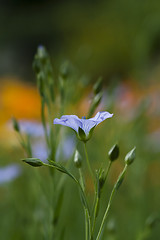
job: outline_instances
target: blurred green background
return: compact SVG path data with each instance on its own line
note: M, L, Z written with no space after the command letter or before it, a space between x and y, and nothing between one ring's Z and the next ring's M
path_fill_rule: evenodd
M147 231L145 223L148 216L160 216L160 128L160 85L159 81L160 75L160 1L116 0L99 1L95 0L67 1L37 1L3 0L0 4L0 27L1 31L0 42L0 111L1 115L0 124L0 163L1 167L7 166L14 163L19 164L22 170L21 176L13 181L0 182L0 239L7 240L19 240L42 239L44 229L47 229L50 215L50 206L46 204L52 186L50 177L47 170L34 169L21 163L20 159L24 157L24 153L18 142L17 136L10 126L9 121L12 116L21 119L40 121L40 98L35 87L36 83L32 68L33 59L38 45L42 44L46 46L50 54L56 76L61 64L68 59L72 64L74 72L68 93L71 103L66 106L65 114L76 114L80 116L86 115L92 98L92 86L99 76L103 76L104 96L97 111L102 110L107 110L114 113L114 118L105 122L95 130L95 134L88 144L89 157L92 159L94 168L100 167L101 163L107 161L107 152L114 143L118 141L120 148L120 158L114 165L102 199L102 210L106 203L109 191L122 167L124 156L133 146L137 146L137 159L129 169L125 181L116 196L107 222L114 220L115 224L115 230L105 229L108 239L123 240L138 240L142 239L155 240L159 239L160 229L158 224L153 227L147 237L140 237ZM82 240L84 235L83 214L77 190L71 180L66 180L65 200L58 227L60 233L65 229L65 240L77 239ZM46 192L41 187L45 182ZM72 165L72 172L76 171Z
M1 1L0 14L1 18L0 25L1 32L0 45L1 56L0 60L1 64L0 69L0 74L14 74L22 76L27 80L32 80L32 75L31 64L37 45L42 44L47 46L53 58L53 63L56 64L60 61L67 58L74 62L79 69L95 76L102 75L107 78L117 75L121 77L125 77L132 74L138 74L142 79L146 79L159 63L160 43L160 3L156 0L150 1L126 0L98 1L94 0L90 1L42 1L30 1L8 0L6 1Z

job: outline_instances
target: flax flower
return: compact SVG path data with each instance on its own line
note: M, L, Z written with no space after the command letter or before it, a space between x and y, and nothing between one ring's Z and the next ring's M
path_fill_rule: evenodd
M55 118L53 123L56 124L67 126L73 129L76 133L79 139L85 142L89 140L92 134L93 130L97 125L103 121L108 118L110 118L114 115L109 113L109 112L104 111L102 112L98 112L95 116L95 117L87 119L84 117L81 119L79 118L75 115L63 115L60 119L56 118Z

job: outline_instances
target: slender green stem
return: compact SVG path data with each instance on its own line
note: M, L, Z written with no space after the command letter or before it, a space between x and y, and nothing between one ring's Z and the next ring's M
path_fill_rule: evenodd
M30 141L30 137L31 136L27 135L27 141L26 146L29 158L30 157L32 157L32 151Z
M120 185L123 179L125 173L127 169L128 165L126 164L123 170L119 176L112 190L109 200L107 207L102 220L99 230L96 240L99 240L103 229L106 218L108 215L109 210L112 203L113 197L116 191Z
M26 151L27 151L26 146L25 140L23 138L22 134L20 132L18 135L20 143L24 149Z
M85 229L86 233L85 234L87 240L88 238L89 236L89 240L90 240L91 234L91 218L89 214L89 211L85 211L87 210L84 208L85 214L85 227L86 225ZM80 181L82 189L83 189L83 192L85 192L85 185L84 181L85 183L81 169L80 167L79 169ZM85 197L86 199L86 196Z
M45 102L43 98L42 97L41 104L41 117L44 130L46 141L49 148L50 146L50 144L48 136L46 123L45 114Z
M85 214L85 240L91 240L92 239L91 236L91 219L89 214L87 210L87 209L84 208Z
M93 180L94 188L95 190L95 178L91 167L90 164L87 151L86 144L87 143L84 143L84 147L85 151L86 159L89 170ZM92 239L92 233L91 222L91 218L89 214L88 218L89 224L89 240Z
M99 206L99 202L100 198L98 197L98 193L97 195L95 204L94 213L93 221L92 230L92 237L94 234L95 226L97 215L98 210Z
M19 137L20 141L19 139L20 143L26 152L28 157L32 157L32 152L31 148L29 135L28 134L26 139L24 139L21 133L19 133Z
M112 161L109 161L105 175L105 182L108 176L108 174L112 164Z
M88 216L87 211L88 210L84 209L85 215L85 240L88 240L88 232L89 234L88 227Z
M89 230L89 240L93 239L92 238L92 234L91 229L92 231L91 226L91 218L89 214L88 216L88 220ZM88 214L88 212L86 213Z
M88 167L89 170L92 177L94 184L94 188L95 186L95 178L90 164L87 151L86 144L87 143L84 143L84 147L85 151L86 159Z
M55 142L53 132L53 127L52 116L51 118L52 114L52 102L51 102L47 104L48 106L48 110L49 124L50 129L49 133L50 145L51 152L50 153L50 157L54 159L55 157Z
M80 183L72 174L67 171L68 172L63 172L65 173L73 179L74 181L79 187L81 193L82 201L85 213L86 219L85 217L86 221L85 219L86 225L88 230L85 231L89 232L89 234L88 233L86 235L88 236L89 235L89 239L90 239L91 233L91 220L90 213L86 197L82 187ZM54 166L49 164L43 163L43 167L44 166L55 168L56 167ZM56 168L59 171L61 171L61 169ZM88 240L88 238L86 239Z
M79 168L80 181L83 191L85 191L85 187L84 178L83 177L81 168Z
M92 227L92 237L94 233L96 220L98 212L100 201L100 194L98 193L99 189L98 191L98 185L97 187L96 194L96 198L94 208L93 224ZM109 171L111 167L112 163L113 162L109 161L105 175L105 178L104 180L105 182L108 176Z

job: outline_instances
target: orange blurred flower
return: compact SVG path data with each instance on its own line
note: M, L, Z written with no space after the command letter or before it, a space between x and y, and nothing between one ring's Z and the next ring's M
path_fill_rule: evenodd
M5 79L1 79L0 100L0 107L1 117L0 122L3 123L9 119L13 116L19 119L25 118L26 119L39 119L40 117L40 98L37 89L33 86L29 84L23 82L17 79L11 78L3 78Z

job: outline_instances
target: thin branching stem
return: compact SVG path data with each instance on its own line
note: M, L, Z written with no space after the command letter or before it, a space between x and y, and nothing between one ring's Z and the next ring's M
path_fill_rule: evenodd
M92 227L92 237L94 233L96 220L98 212L100 201L100 195L98 191L99 191L98 189L98 185L97 187L96 194L96 198L94 208L93 224ZM108 176L109 171L111 167L112 163L113 162L109 161L105 175L105 178L104 180L105 182Z
M62 173L65 173L73 179L74 181L79 187L81 193L82 201L85 213L85 217L86 229L86 233L87 231L86 235L87 239L85 240L88 240L88 236L90 240L91 232L91 220L89 207L87 201L84 190L83 189L80 183L72 174L67 171L66 171ZM50 165L50 164L43 163L43 167L44 166L55 168L56 167L54 165ZM56 168L58 171L62 172L61 169L60 168Z
M95 177L92 169L89 161L87 150L86 144L84 141L84 146L86 159L89 171L92 177L94 185L94 189L95 187Z
M128 165L126 164L123 170L120 174L112 190L109 200L107 207L102 220L98 233L97 238L96 236L96 240L99 240L101 236L105 221L108 215L112 202L114 196L117 189L118 189L119 185L123 179L125 173L127 169Z

